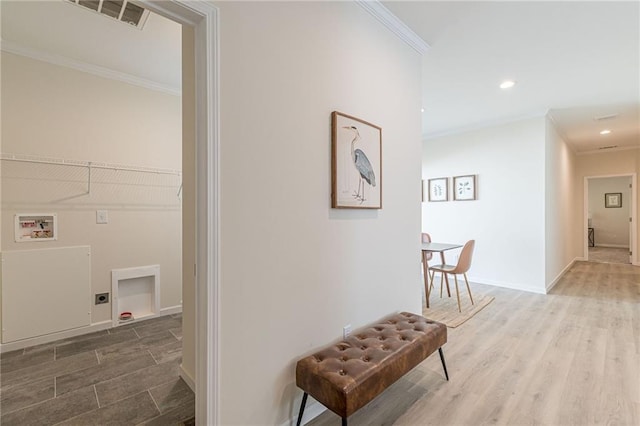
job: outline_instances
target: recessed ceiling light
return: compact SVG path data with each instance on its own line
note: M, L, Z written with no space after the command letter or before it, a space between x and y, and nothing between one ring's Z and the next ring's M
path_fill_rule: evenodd
M421 112L424 112L426 110L423 108L421 108Z
M502 82L499 87L502 89L506 89L511 88L516 84L516 82L512 80L507 80L503 82Z
M603 135L607 135L611 133L611 130L607 129L600 131L600 134Z

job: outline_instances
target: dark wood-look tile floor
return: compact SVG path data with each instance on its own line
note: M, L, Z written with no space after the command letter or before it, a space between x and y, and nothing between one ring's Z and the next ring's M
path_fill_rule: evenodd
M57 341L2 354L0 358L0 422L3 426L16 425L139 425L180 425L195 415L195 395L179 376L182 351L182 322L181 313L133 323L111 329Z

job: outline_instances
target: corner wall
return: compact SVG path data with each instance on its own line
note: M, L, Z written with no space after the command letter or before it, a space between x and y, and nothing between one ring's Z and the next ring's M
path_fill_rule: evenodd
M220 2L221 29L221 352L220 371L221 425L281 424L296 416L302 392L295 386L295 364L301 356L342 337L342 327L350 323L354 329L396 311L420 312L422 306L419 245L420 221L420 56L354 2ZM330 114L334 109L382 126L382 176L383 210L330 209L331 151Z
M576 177L576 156L570 148L558 133L552 120L547 117L546 121L545 166L545 286L547 291L554 286L564 273L575 261L583 256L581 244L582 198L581 186Z
M193 28L183 24L182 29L182 111L183 115L182 124L182 176L183 180L182 195L182 297L183 311L182 322L183 338L182 367L183 373L188 375L189 379L193 383L195 379L195 338L196 334L195 313L196 309L195 304L196 291L195 284L196 246L196 152L195 106L196 102L195 89L195 37Z
M470 281L542 293L545 293L545 142L545 117L538 117L473 131L441 137L424 141L422 174L426 187L430 178L449 177L449 202L423 202L422 207L422 230L431 234L433 240L439 242L462 243L472 239L477 240L471 269L468 274ZM452 201L452 176L476 174L477 201ZM446 253L447 262L455 262L454 253Z

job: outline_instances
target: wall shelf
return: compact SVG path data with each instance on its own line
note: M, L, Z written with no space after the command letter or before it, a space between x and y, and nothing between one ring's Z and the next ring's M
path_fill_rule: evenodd
M145 266L112 270L112 321L113 327L115 327L158 315L160 311L160 265ZM121 321L119 317L122 312L130 312L134 315L132 320Z

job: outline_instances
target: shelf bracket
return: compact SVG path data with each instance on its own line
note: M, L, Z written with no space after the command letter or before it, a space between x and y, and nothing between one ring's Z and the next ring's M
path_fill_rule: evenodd
M92 166L92 162L88 162L88 187L87 194L91 195L91 180Z

